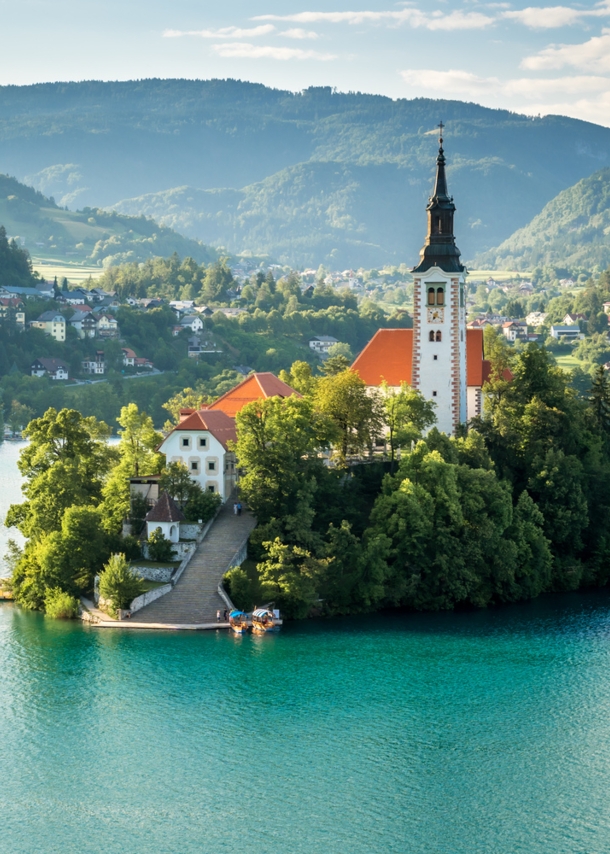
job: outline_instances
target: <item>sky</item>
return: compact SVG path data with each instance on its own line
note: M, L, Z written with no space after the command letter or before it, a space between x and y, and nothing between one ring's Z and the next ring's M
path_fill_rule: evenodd
M69 0L0 0L0 81L1 85L84 79L121 80L151 77L186 78L236 78L296 91L312 86L330 85L340 90L383 94L393 98L446 97L533 114L558 113L610 126L610 0L601 2L530 6L515 2L478 2L474 0L417 0L395 3L378 0L311 2L291 0Z

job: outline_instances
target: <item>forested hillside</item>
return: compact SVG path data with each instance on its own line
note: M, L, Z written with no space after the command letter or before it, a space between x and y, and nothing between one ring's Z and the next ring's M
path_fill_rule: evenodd
M582 268L588 271L602 271L610 266L610 168L605 168L582 180L559 194L527 225L519 230L495 249L481 255L476 261L483 266L526 270L537 266L558 265L572 269Z
M17 175L63 205L117 207L131 213L152 213L204 242L224 244L229 251L267 252L288 262L315 264L322 262L354 266L415 260L425 229L424 205L431 186L438 120L445 121L450 186L458 205L457 234L466 259L502 242L536 215L556 194L610 162L610 129L563 117L532 118L455 101L393 99L357 93L340 94L325 86L294 93L236 81L147 80L117 83L83 82L0 88L0 170Z
M54 200L8 176L0 174L0 223L12 238L19 238L32 255L98 264L116 264L128 261L141 262L153 257L170 255L174 252L191 257L201 263L214 261L217 256L216 251L196 240L185 238L167 226L163 226L144 216L131 217L90 207L76 212L59 207Z

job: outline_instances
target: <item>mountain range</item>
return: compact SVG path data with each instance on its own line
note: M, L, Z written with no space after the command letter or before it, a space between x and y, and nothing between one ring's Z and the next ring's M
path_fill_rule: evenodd
M233 80L158 80L64 83L0 87L0 170L14 175L65 206L96 206L132 215L147 214L195 239L236 252L270 255L281 262L301 265L376 266L389 262L415 263L425 232L425 205L432 186L439 120L446 122L445 141L450 188L458 208L455 228L465 260L501 244L538 214L557 194L610 163L610 128L559 116L534 118L457 101L422 99L406 100L359 93L339 93L328 87L314 87L295 93Z
M550 265L563 267L573 270L580 268L587 271L600 272L610 267L610 168L604 168L563 191L550 201L532 221L494 249L480 255L475 263L482 268L527 270L539 266Z
M54 200L8 176L0 174L0 225L4 225L9 237L15 237L35 256L66 261L74 261L105 266L130 261L140 262L155 256L167 256L176 252L182 257L189 255L200 263L209 263L218 257L216 251L198 241L186 237L143 216L132 217L95 208L87 208L76 212L58 206Z

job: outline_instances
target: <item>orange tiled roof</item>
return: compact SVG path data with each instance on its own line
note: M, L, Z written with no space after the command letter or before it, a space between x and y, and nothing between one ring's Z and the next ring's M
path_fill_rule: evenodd
M399 387L402 381L410 385L412 380L412 369L413 329L379 329L357 358L352 365L352 369L358 373L367 386L379 386L384 380L391 386Z
M221 410L214 411L206 410L198 410L187 416L176 426L172 432L177 431L199 431L203 430L207 431L217 439L223 446L226 450L228 441L236 441L237 437L234 419Z
M278 396L284 398L294 395L300 396L297 392L270 372L253 373L234 388L224 394L211 404L205 411L221 411L227 415L233 417L246 405L257 400Z
M363 381L370 386L379 386L384 379L390 386L398 387L403 381L410 385L412 380L413 329L380 329L352 364L352 369L358 372ZM483 329L466 329L467 386L483 386Z
M466 329L466 353L467 375L467 386L472 386L481 387L483 383L483 329Z

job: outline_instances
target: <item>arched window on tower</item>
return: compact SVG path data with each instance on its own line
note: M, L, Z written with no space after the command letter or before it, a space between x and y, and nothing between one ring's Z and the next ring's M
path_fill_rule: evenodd
M444 289L442 288L438 288L436 292L436 304L440 306L444 305Z
M441 217L438 217L437 220L437 232L438 234L442 234L442 221Z
M434 342L435 340L435 335L434 330L431 330L429 333L429 340L430 342Z
M435 304L435 290L433 287L429 287L428 290L428 305L432 306L433 305Z
M441 342L442 338L442 334L440 330L438 331L436 331L436 342Z

